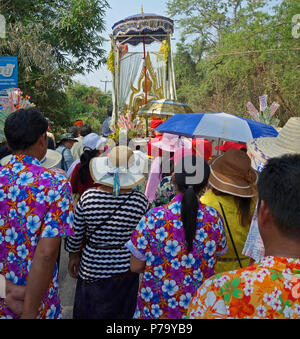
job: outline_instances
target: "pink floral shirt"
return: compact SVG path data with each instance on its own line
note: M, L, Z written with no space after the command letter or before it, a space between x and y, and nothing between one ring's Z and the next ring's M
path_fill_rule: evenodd
M183 318L186 314L188 305L197 289L205 279L213 275L217 256L225 253L227 249L226 238L222 219L216 210L203 204L199 203L197 228L192 251L188 253L185 243L185 234L181 217L181 202L183 194L179 194L167 205L151 209L140 222L127 245L132 254L139 259L146 262L145 269L138 293L137 306L134 318L150 319L161 318L176 319Z
M70 185L65 177L41 166L38 160L32 157L23 155L12 156L9 163L0 169L0 273L17 285L26 285L27 277L31 267L38 240L45 237L64 237L73 234L73 204ZM61 318L61 308L58 290L58 271L56 264L49 287L43 299L41 318ZM4 305L4 300L0 298L0 318L18 318Z

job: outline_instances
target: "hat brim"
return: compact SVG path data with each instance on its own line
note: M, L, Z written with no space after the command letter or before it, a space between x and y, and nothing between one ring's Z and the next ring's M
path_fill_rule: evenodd
M42 166L48 169L55 167L61 160L62 159L62 155L59 152L49 149L48 148L45 156L40 162L41 166ZM8 163L13 155L11 154L10 154L1 159L1 165L4 166Z
M134 152L135 161L133 166L126 170L126 173L119 172L119 181L121 189L128 189L133 188L145 180L144 172L146 167L145 168L145 163L143 158L139 156ZM114 185L114 174L109 171L110 168L108 160L108 157L96 157L91 160L89 165L91 176L95 183L101 184L106 186L113 187ZM135 164L140 161L139 165Z
M277 143L278 139L273 137L261 137L263 138L259 138L253 139L247 142L247 148L250 153L261 162L265 163L268 159L275 157L279 157L285 154L300 153L300 148L298 152L294 150L287 148L282 147Z
M238 178L230 177L214 170L214 166L215 162L223 156L220 156L213 161L210 166L211 169L209 179L209 184L214 188L224 193L225 193L240 197L249 198L254 197L255 193L252 188L247 181L242 179L243 178ZM258 174L252 167L250 170L255 178L253 185L257 184L258 178Z

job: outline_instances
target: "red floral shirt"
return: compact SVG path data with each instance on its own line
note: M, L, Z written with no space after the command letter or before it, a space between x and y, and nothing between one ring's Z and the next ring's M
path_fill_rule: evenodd
M229 272L218 274L205 281L197 291L189 306L188 313L188 318L206 319L221 318L253 318L284 319L288 318L293 319L300 318L300 260L298 259L273 257L269 256L264 258L258 263L244 268Z

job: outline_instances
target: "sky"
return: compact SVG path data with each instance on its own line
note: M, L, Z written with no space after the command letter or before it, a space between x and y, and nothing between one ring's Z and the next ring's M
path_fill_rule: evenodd
M106 51L108 56L111 45L109 36L112 32L112 28L113 24L129 16L142 13L141 12L142 5L144 13L153 13L164 16L168 16L166 10L166 6L167 0L108 0L111 8L106 11L106 31L102 33L102 36L108 39L108 41L104 43L103 47ZM111 73L107 70L107 66L105 65L98 70L88 74L75 76L74 79L75 81L79 81L89 86L94 86L100 88L103 92L105 89L105 83L100 81L111 81ZM176 25L175 30L173 37L175 40L171 41L173 50L176 46L176 42L179 38L179 32L176 32ZM106 91L111 90L111 83L107 83L106 86L107 86Z

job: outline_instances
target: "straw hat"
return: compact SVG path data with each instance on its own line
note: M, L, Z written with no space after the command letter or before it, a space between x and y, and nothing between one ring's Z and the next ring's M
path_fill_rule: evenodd
M247 148L250 153L260 162L264 163L270 158L276 157L284 154L291 153L300 153L300 118L294 117L289 119L283 128L279 132L278 137L264 137L253 139L247 142Z
M118 195L120 189L129 189L135 187L144 180L143 172L145 168L145 161L139 154L132 151L129 147L120 145L122 146L117 146L112 149L108 157L95 157L90 162L90 172L94 182L100 184L114 188L114 194Z
M241 197L253 197L255 194L255 186L257 182L258 176L257 172L251 168L251 160L245 152L235 149L230 149L222 155L216 158L210 165L211 171L209 179L209 184L216 189L222 192Z
M46 154L44 158L40 161L41 166L46 167L44 168L50 169L56 166L61 160L62 156L59 152L49 149L48 149ZM4 166L8 163L13 155L11 154L1 159L1 165Z

